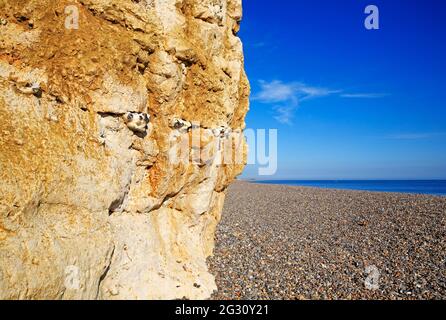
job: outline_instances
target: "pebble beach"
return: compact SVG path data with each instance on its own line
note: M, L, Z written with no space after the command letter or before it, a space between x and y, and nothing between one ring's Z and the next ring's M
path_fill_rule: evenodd
M213 294L214 299L366 299L446 299L446 197L389 193L381 193L273 185L264 185L241 181L237 181L229 187L221 220L217 230L214 254L208 261L211 272L215 275L219 290Z

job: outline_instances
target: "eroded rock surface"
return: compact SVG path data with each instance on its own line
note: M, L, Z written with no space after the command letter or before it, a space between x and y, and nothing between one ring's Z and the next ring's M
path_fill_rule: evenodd
M227 135L214 135L215 129L221 128L240 133L244 128L244 117L248 108L249 87L243 68L242 44L237 36L241 14L241 0L80 0L76 1L32 0L2 0L0 7L0 299L110 299L207 298L216 289L214 279L207 269L206 258L212 253L215 228L219 221L227 186L243 169L243 161L221 164L225 145L242 152L241 159L245 159L246 149L244 139L238 144ZM197 161L171 161L172 146L191 141L187 149ZM130 127L128 113L146 115L149 122Z

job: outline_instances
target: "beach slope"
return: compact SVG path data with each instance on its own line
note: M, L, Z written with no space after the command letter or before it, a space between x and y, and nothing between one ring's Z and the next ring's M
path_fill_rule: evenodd
M274 185L263 185L238 181L229 188L221 223L218 228L216 246L213 258L209 259L211 269L216 276L219 291L214 294L214 298L227 299L446 299L446 197L389 193L377 193L358 191L347 191Z

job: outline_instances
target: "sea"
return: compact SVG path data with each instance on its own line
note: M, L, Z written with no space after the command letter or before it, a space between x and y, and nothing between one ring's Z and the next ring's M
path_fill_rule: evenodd
M312 187L328 189L358 190L376 192L391 192L419 194L446 196L446 180L260 180L252 181L252 182L264 184L275 184L295 186Z

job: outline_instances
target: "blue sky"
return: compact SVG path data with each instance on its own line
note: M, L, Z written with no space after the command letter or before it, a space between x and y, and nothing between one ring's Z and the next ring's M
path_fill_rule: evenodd
M257 165L248 165L241 178L281 179L446 179L446 0L394 0L372 1L350 0L284 0L274 3L264 0L243 0L243 19L239 35L244 43L245 66L252 88L250 111L246 120L248 128L278 128L278 170L274 176L257 177ZM364 26L365 6L375 4L379 9L380 30L367 30Z

